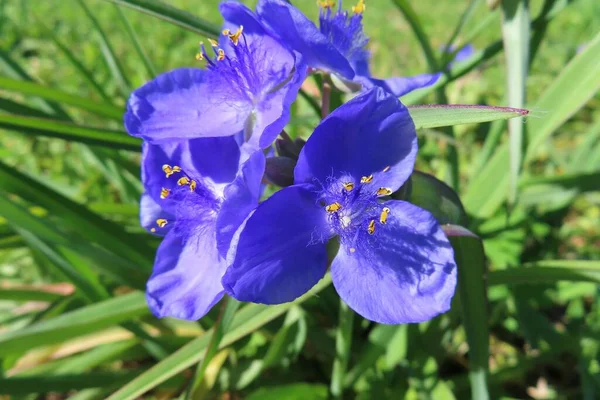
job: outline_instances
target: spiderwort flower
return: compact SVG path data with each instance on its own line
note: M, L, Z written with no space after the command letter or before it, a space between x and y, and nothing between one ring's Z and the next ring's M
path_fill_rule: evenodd
M456 267L451 246L437 222L430 213L407 202L389 199L389 195L400 188L412 172L417 150L415 127L406 108L392 95L380 88L373 88L336 109L318 126L303 148L294 172L296 184L284 188L262 203L246 221L232 247L235 251L222 282L227 293L240 300L269 304L289 302L306 292L325 274L327 267L326 241L335 236L339 238L340 248L331 265L333 283L341 298L353 309L364 317L377 322L393 324L424 321L448 310L456 286Z
M375 86L380 86L397 96L401 96L413 90L431 85L439 78L440 74L424 74L411 77L397 77L383 80L372 77L370 71L368 62L370 55L366 48L369 40L363 31L362 18L366 8L364 0L358 0L357 4L351 8L352 14L342 9L342 0L340 0L337 11L333 10L335 2L331 0L318 0L320 8L319 28L300 11L285 0L259 0L257 7L257 13L261 20L267 25L290 46L304 56L308 65L313 68L325 70L336 75L343 80L351 80L361 85L365 89Z
M202 42L196 59L206 61L208 69L180 68L163 74L134 91L128 102L125 118L125 126L131 135L153 142L169 139L190 139L202 137L222 137L244 132L245 139L255 147L267 148L289 120L289 106L293 102L306 75L306 68L299 54L290 50L269 34L248 8L239 3L227 2L221 5L226 22L220 43L209 39L214 55L210 56Z
M258 203L261 179L264 169L264 157L261 151L254 152L248 157L238 146L234 137L196 139L187 141L170 141L159 144L144 143L142 157L142 179L145 190L141 202L141 224L153 234L165 236L157 251L153 273L147 284L147 301L152 312L158 317L173 317L191 320L200 319L224 294L220 280L227 266L225 259L233 233Z

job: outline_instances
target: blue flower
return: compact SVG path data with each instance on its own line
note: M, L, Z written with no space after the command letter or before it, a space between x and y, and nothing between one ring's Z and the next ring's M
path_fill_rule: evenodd
M147 300L150 308L157 317L173 317L191 320L199 319L224 295L221 279L227 266L225 260L234 232L258 203L265 160L261 151L257 151L248 156L244 147L240 149L234 137L196 139L187 141L164 141L160 144L144 143L142 157L142 180L145 190L142 197L140 218L142 225L152 233L165 236L157 251L153 272L147 284Z
M375 86L380 86L397 96L401 96L413 90L431 85L439 78L440 74L424 74L411 77L397 77L383 80L372 77L369 68L369 59L370 55L366 48L368 39L363 32L362 15L365 9L364 0L359 0L357 5L352 7L352 15L342 9L342 1L340 0L337 12L333 10L334 4L332 0L319 0L320 7L319 28L300 11L284 0L260 0L257 6L257 13L259 17L273 32L281 37L284 42L304 56L308 65L313 68L325 70L336 75L343 80L352 80L361 85L365 89Z
M220 43L210 40L214 56L209 56L203 44L196 58L207 61L207 69L181 68L162 74L133 92L127 104L127 111L124 118L125 126L131 135L153 142L169 139L186 139L230 136L243 132L245 139L255 147L265 148L269 146L287 123L290 116L289 107L295 99L306 74L306 67L298 53L290 50L269 34L248 8L236 2L225 2L220 6L226 22Z
M289 302L306 292L322 278L327 269L326 242L333 237L339 238L340 248L331 265L333 283L341 298L360 315L377 322L393 324L424 321L448 310L456 286L456 267L451 246L437 222L430 213L409 203L389 198L409 177L413 169L417 150L417 139L414 125L406 108L392 95L379 87L365 92L332 112L316 129L303 148L294 172L295 184L281 190L259 205L232 242L235 255L221 282L227 293L240 300L269 304Z
M476 49L473 45L469 43L463 46L457 51L456 46L453 45L448 48L443 47L439 49L444 53L451 54L456 52L453 57L451 61L448 63L447 68L451 68L456 64L454 63L459 63L468 59L474 54Z

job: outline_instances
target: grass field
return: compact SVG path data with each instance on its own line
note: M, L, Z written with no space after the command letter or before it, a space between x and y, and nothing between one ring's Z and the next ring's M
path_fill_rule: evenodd
M194 57L204 36L165 20L102 0L0 0L0 399L108 398L267 399L385 398L426 399L600 399L600 95L600 2L593 0L530 0L532 24L527 79L516 79L506 52L490 50L503 36L503 10L482 0L368 0L363 23L370 39L372 73L377 77L404 76L427 72L432 68L414 31L415 23L424 31L442 70L442 52L470 4L474 7L456 36L455 45L473 44L480 54L451 68L447 83L404 97L406 104L441 103L511 106L509 89L523 84L529 116L518 120L524 132L522 149L510 141L506 121L420 130L417 168L453 185L466 210L467 227L482 240L454 243L462 252L462 283L450 312L423 324L393 326L376 324L355 315L344 329L339 297L327 280L299 303L268 307L233 302L218 306L198 322L153 318L142 294L159 241L139 227L139 142L126 135L120 118L130 92L158 74L177 67L200 66ZM219 0L171 0L168 4L220 27ZM288 132L306 139L320 119L304 99L297 100ZM459 209L452 197L442 197L414 178L414 193L437 198L441 219ZM314 0L294 0L294 4L315 20L319 12ZM310 78L302 88L320 102L320 87ZM517 154L521 166L514 176L508 161ZM401 12L401 4L412 6L419 21ZM486 263L480 261L481 242L485 251ZM333 364L346 365L333 373ZM450 180L455 169L460 181ZM253 8L257 1L243 1Z

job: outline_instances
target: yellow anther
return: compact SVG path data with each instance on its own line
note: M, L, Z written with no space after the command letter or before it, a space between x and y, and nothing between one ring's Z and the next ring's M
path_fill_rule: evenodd
M335 2L332 0L317 0L317 5L321 7L322 8L332 8L335 6Z
M382 187L378 189L376 193L379 196L387 196L392 194L392 190L388 188Z
M197 61L201 61L204 60L204 55L203 57L202 53L197 53L195 57L195 58Z
M364 0L359 0L357 4L357 5L352 7L352 12L354 12L356 14L360 14L364 12L366 8L365 3L364 5Z
M349 249L351 253L355 253L356 252L356 248L352 247Z
M210 39L207 39L212 47L218 47L218 42L216 40L212 39L208 38Z
M185 177L182 177L178 179L177 184L180 186L188 185L190 182L189 178Z
M335 202L331 204L326 206L325 208L327 212L335 212L341 209L342 207L342 206L339 202Z
M355 186L354 183L350 182L345 182L347 183L343 183L343 186L345 190L349 191L353 190L354 186Z
M166 164L162 166L162 169L165 173L167 178L177 172L181 172L181 168L179 166L175 166L171 167L170 165Z
M217 60L219 61L223 61L225 59L225 55L223 50L222 49L218 49L218 53Z
M223 35L228 36L229 36L231 31L228 29L224 29L222 32Z
M375 231L375 220L371 220L368 227L368 233L372 235Z
M167 225L168 221L165 219L157 219L156 222L160 229L161 228L162 228Z
M190 185L190 189L192 192L196 190L197 184L195 180L191 180Z
M383 172L388 172L391 168L391 166L386 166L383 170Z
M160 198L163 199L167 198L170 193L170 189L164 188L161 189Z
M230 32L226 34L233 43L233 44L237 46L238 43L243 31L243 26L240 25L240 26L234 34L230 33ZM225 30L224 33L225 35Z
M152 228L149 230L153 233L156 232L156 228Z
M380 218L379 220L381 224L386 224L388 216L390 212L390 208L386 207L384 207L381 213Z
M370 176L364 176L362 177L360 182L363 183L368 183L372 182L373 178L373 175L368 175Z

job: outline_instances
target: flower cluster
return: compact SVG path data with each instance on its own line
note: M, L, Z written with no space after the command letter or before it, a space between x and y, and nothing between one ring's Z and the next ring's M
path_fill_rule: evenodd
M417 150L416 130L407 109L396 97L434 82L438 74L379 80L370 75L362 18L366 4L361 0L348 11L328 0L322 1L318 27L285 0L260 0L255 13L239 2L225 1L219 7L225 21L220 40L209 40L210 51L201 43L197 59L206 63L206 69L183 68L164 73L132 93L123 122L131 135L143 138L141 224L150 232L164 237L158 249L153 272L147 284L147 302L155 315L194 320L202 317L226 294L243 301L271 304L293 301L314 286L328 270L327 245L333 240L339 241L339 249L330 267L334 286L343 300L358 313L373 321L392 324L424 321L448 310L456 286L456 269L450 244L432 214L407 202L392 199L391 194L399 189L412 173ZM324 73L357 88L358 95L322 120L296 156L292 182L262 202L266 157L273 154L273 143L290 119L290 109L308 73Z

